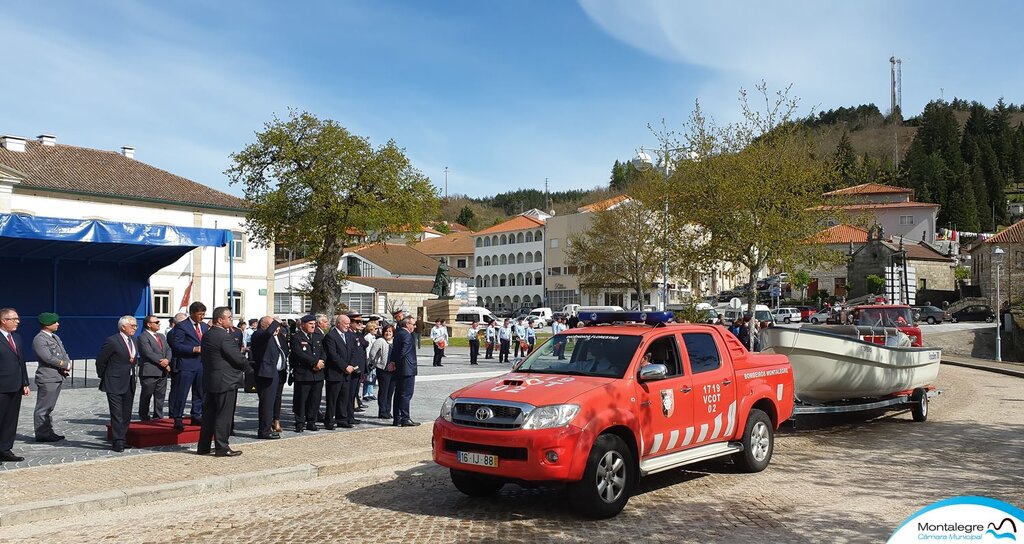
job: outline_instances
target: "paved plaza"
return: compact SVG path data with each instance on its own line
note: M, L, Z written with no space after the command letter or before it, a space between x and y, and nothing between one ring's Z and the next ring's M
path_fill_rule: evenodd
M410 429L385 428L312 434L275 441L239 441L240 459L220 459L170 452L0 472L0 489L13 504L93 493L97 505L111 489L123 489L127 506L97 506L94 511L68 509L58 517L8 525L0 508L0 541L11 542L376 542L740 542L882 542L903 519L927 504L952 496L971 494L989 496L1020 506L1024 479L1019 463L1024 446L1024 383L1020 378L953 366L943 366L938 384L944 393L932 402L929 422L915 424L906 411L805 420L780 432L774 459L766 472L740 475L723 463L708 463L649 477L621 515L605 522L575 517L558 487L527 489L509 484L496 498L471 499L454 490L446 471L429 462L429 425ZM422 389L450 390L465 382L457 375L465 372L454 359ZM191 477L199 482L185 500L178 496L162 500L177 482ZM421 420L429 421L437 407L420 405Z

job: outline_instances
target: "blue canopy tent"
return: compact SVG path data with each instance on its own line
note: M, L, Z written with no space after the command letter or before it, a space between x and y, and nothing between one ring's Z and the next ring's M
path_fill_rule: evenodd
M27 349L26 360L36 360L31 350L31 340L39 331L38 314L53 311L61 316L59 333L72 359L94 358L105 338L117 331L117 319L126 314L141 319L151 312L150 277L159 270L171 264L196 247L231 247L232 233L227 230L0 214L0 306L16 308L22 320L19 329ZM233 292L233 267L229 272L229 292Z

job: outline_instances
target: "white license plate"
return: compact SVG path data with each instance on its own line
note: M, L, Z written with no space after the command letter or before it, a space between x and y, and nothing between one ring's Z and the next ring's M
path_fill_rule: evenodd
M457 452L459 462L463 464L468 464L496 468L499 466L499 459L497 455L476 453L472 452Z

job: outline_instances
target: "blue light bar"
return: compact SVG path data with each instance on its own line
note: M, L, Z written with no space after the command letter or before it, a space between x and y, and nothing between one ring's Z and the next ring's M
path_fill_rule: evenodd
M590 324L606 324L620 322L629 322L644 323L650 325L671 322L674 318L674 313L670 311L659 312L657 311L648 312L630 311L616 312L580 312L577 318Z

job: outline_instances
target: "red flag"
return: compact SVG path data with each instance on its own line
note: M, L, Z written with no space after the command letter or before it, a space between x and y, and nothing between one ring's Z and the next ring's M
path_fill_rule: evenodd
M181 303L179 307L182 311L187 308L189 304L191 291L193 284L193 280L190 280L183 297Z

